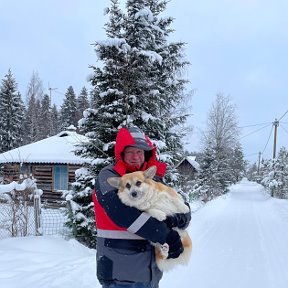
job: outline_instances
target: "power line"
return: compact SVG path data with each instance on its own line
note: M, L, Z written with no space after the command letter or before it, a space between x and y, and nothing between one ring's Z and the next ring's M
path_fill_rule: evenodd
M59 91L56 91L54 92L65 96L65 93L63 93Z
M288 109L279 119L278 121L279 121L288 113Z
M273 126L271 126L271 130L269 135L268 138L268 139L264 148L262 152L262 156L263 155L266 149L269 142L270 138L272 134L273 128Z
M286 130L287 129L282 126L284 125L278 125L285 131L288 135L288 131Z
M240 127L237 128L243 129L241 128L246 128L251 127L258 126L262 125L260 126L264 125L271 124L271 122L265 122L267 123L262 123L249 125Z
M251 132L239 138L240 139L242 139L255 133L271 125L271 121L269 124L265 126Z

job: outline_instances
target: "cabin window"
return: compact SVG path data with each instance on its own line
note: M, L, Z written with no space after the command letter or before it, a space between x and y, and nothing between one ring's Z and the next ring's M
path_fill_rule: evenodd
M68 190L68 166L66 165L54 165L53 181L54 183L54 190Z
M20 166L20 174L27 176L30 176L31 172L31 165L26 163L21 163Z

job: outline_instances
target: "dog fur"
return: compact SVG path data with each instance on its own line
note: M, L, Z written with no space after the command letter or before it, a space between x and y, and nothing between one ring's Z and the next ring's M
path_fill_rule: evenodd
M185 213L189 212L189 208L184 202L182 196L177 193L174 189L159 182L154 181L153 178L156 173L156 166L153 166L144 171L139 171L123 175L122 177L111 177L106 180L112 186L118 189L118 195L120 199L124 204L146 212L153 217L161 221L165 220L167 216L177 213ZM163 245L154 242L155 247L156 263L161 271L167 271L172 269L176 264L187 264L190 258L192 247L192 242L186 230L174 228L179 234L185 251L176 259L166 259L169 251L169 247L167 243Z

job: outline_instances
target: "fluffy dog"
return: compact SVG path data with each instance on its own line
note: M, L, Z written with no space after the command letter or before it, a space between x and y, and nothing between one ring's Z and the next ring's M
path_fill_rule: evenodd
M146 212L153 217L161 221L165 220L167 216L177 213L185 213L189 212L189 208L184 202L182 196L177 193L174 189L163 184L163 183L152 180L156 173L156 166L152 166L146 170L123 175L122 177L111 177L106 180L112 186L118 189L118 195L121 201L128 206L135 207L140 210ZM178 264L187 264L191 255L192 247L192 242L187 232L183 229L173 228L180 234L184 249L184 251L177 259L167 259L169 248L168 244L166 243L162 245L158 243L153 243L155 246L156 262L160 270L167 271L171 269Z

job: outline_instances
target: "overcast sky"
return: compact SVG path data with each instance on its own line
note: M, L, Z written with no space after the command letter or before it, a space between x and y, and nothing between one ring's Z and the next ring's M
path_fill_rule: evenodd
M195 90L191 103L192 107L190 123L194 126L193 134L189 135L190 149L199 150L199 129L204 129L208 113L218 92L231 97L231 101L235 106L239 124L242 134L241 140L246 158L251 161L257 161L259 152L263 152L263 158L272 158L273 146L273 122L276 118L281 120L278 128L277 149L288 144L288 103L287 97L288 61L288 0L171 0L165 14L176 18L172 27L176 30L170 39L186 42L186 56L191 65L186 72L190 83L186 90ZM106 39L103 27L108 20L103 13L103 8L109 6L110 0L41 0L0 0L0 79L4 78L10 68L18 84L18 88L24 99L33 71L38 73L48 94L48 87L57 89L52 91L52 103L61 104L68 87L72 85L77 96L83 86L90 88L87 77L92 71L88 65L95 65L97 59L91 44L98 40Z

